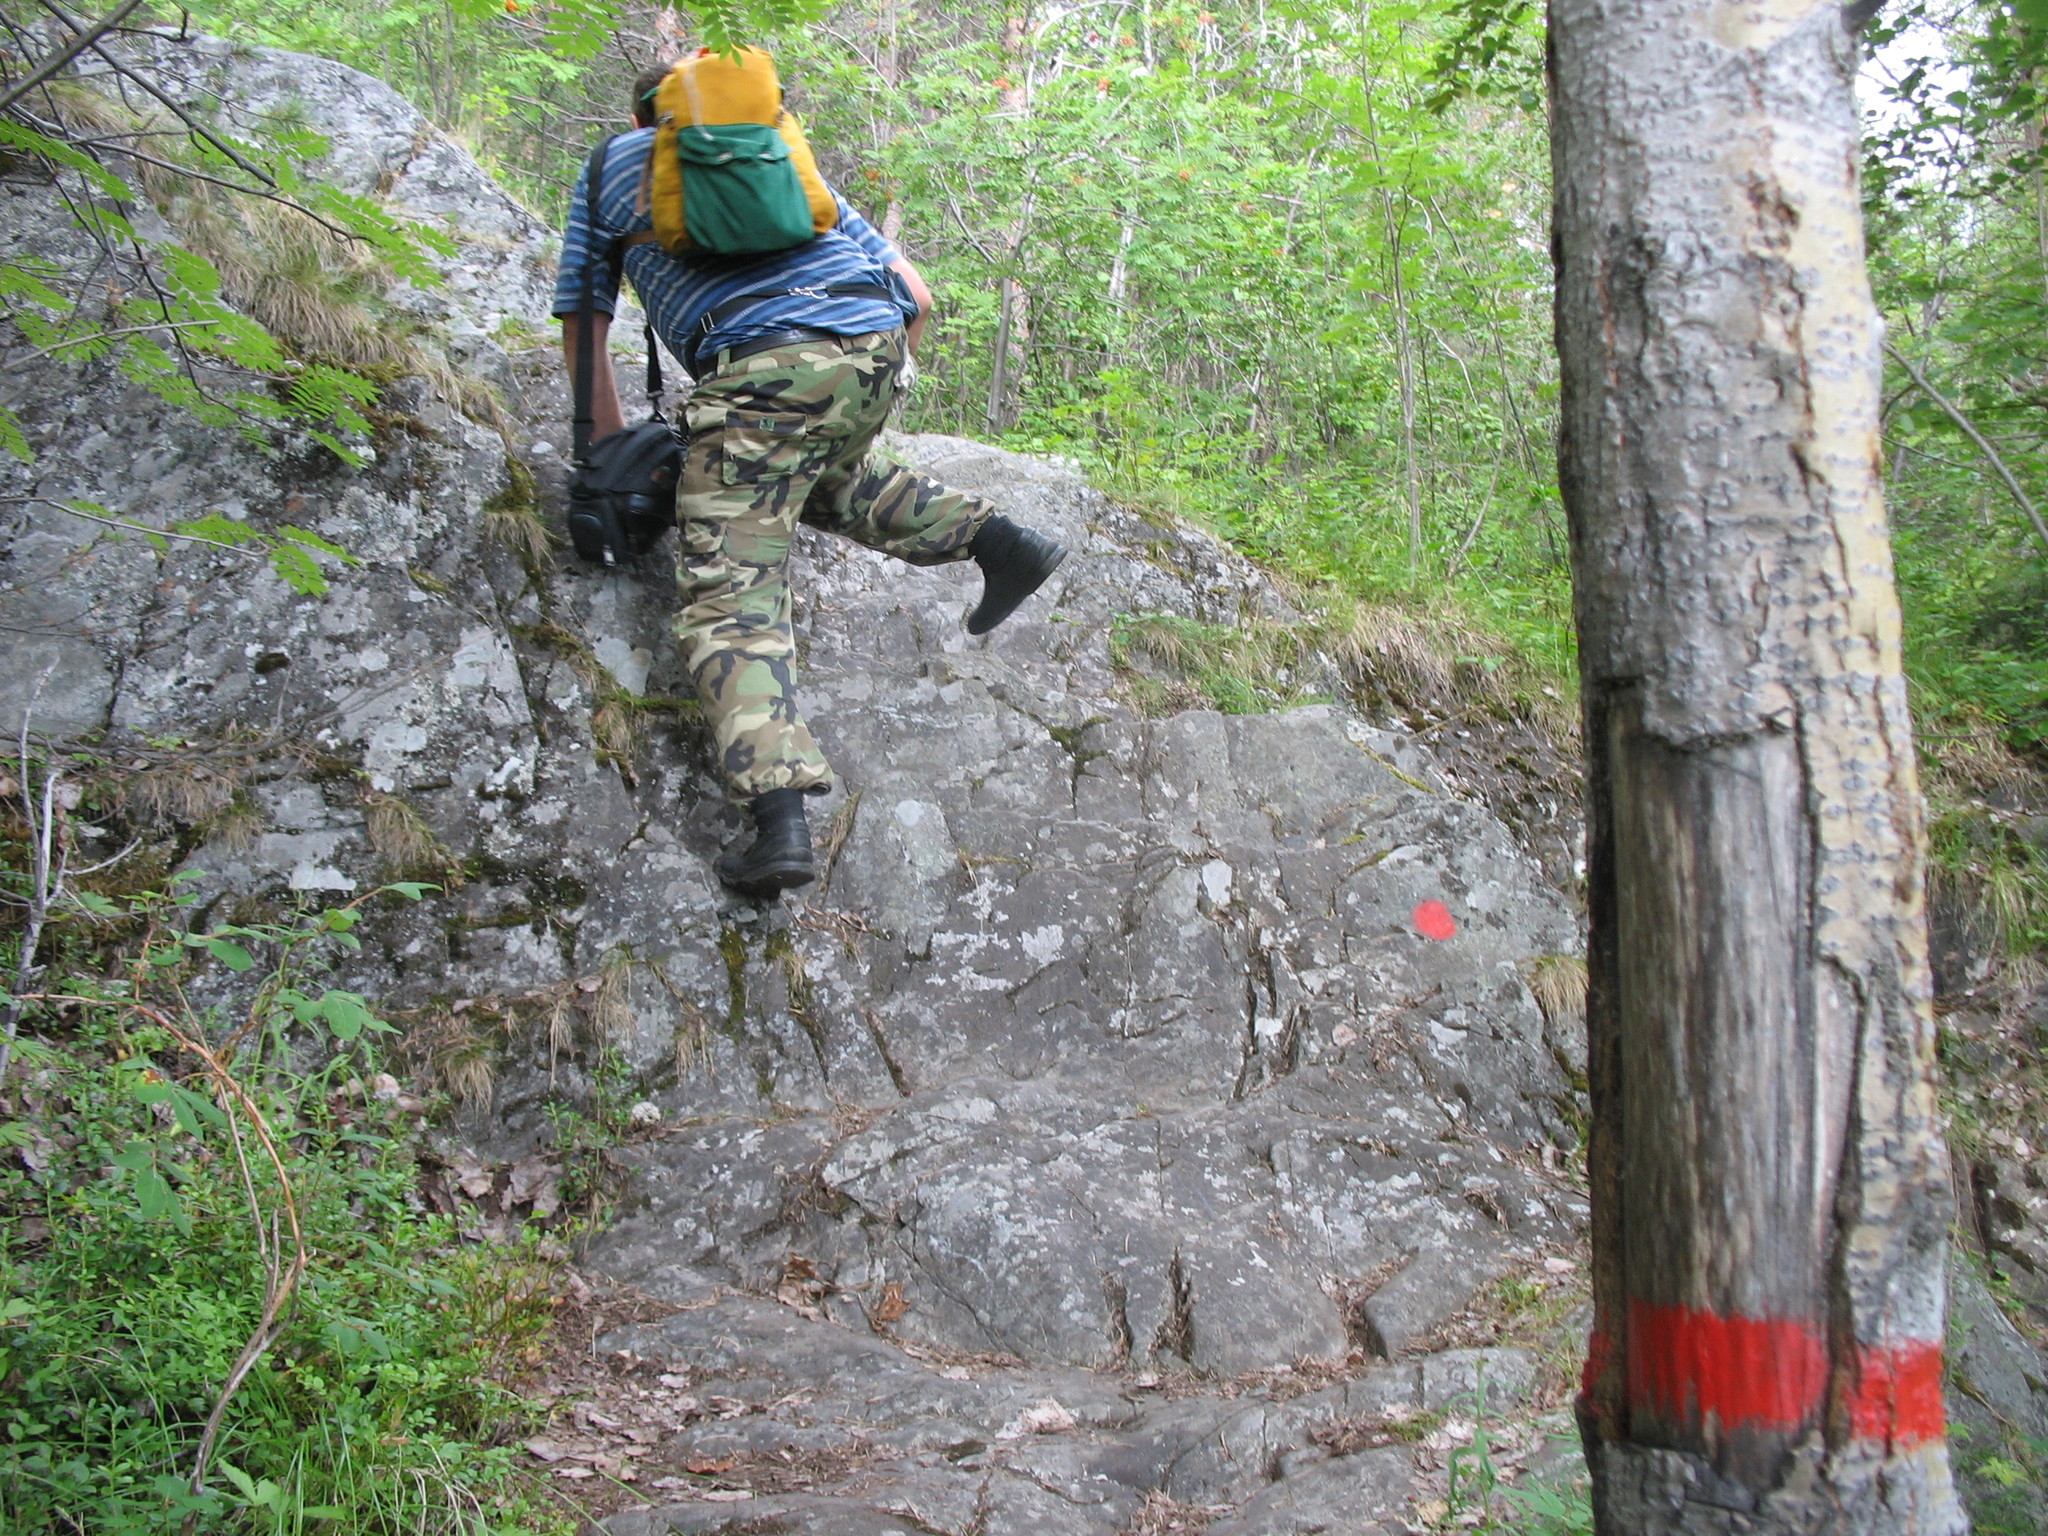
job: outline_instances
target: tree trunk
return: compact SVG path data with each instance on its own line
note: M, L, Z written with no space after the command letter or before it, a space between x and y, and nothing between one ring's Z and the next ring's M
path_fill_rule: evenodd
M1018 277L1033 212L1033 194L1027 185L1017 217L1007 233L1005 247L1009 271L1002 280L986 416L989 430L997 435L1010 430L1021 416L1030 341L1030 293ZM1028 117L1032 104L1031 77L1031 32L1026 15L1016 13L1005 19L1004 54L1008 70L998 94L998 111L1015 119L1015 132L1030 143Z
M874 148L877 159L883 158L899 130L892 115L902 76L902 57L897 0L881 0L881 13L877 24L884 34L878 60L878 73L884 87L884 109L874 123ZM886 192L881 234L892 244L899 243L904 211L891 181Z
M1419 590L1424 534L1420 476L1416 444L1416 401L1413 349L1404 276L1403 217L1395 216L1390 194L1383 193L1383 211L1387 232L1393 302L1401 427L1405 503L1408 516L1407 549L1408 583L1411 590Z
M1881 489L1878 426L1881 333L1865 277L1857 182L1854 46L1834 4L1802 0L1551 0L1557 332L1563 385L1559 472L1572 532L1588 763L1594 1336L1579 1407L1602 1533L1957 1533L1967 1528L1951 1488L1942 1404L1943 1255L1950 1209L1932 1078L1933 1034L1922 893L1924 844Z

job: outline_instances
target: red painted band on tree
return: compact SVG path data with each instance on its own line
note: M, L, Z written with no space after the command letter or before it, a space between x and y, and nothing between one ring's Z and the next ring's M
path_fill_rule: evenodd
M1859 1379L1848 1400L1852 1432L1860 1439L1885 1442L1889 1446L1910 1446L1944 1438L1946 1432L1945 1407L1942 1392L1942 1347L1937 1341L1910 1341L1887 1350L1860 1348L1858 1352Z
M1720 1316L1701 1309L1636 1300L1630 1302L1626 1368L1628 1405L1672 1425L1697 1429L1712 1421L1722 1431L1745 1428L1794 1433L1818 1420L1827 1394L1829 1363L1824 1337L1813 1324L1798 1320ZM1942 1386L1942 1351L1939 1341L1911 1340L1887 1347L1859 1346L1845 1406L1855 1438L1906 1448L1942 1438L1946 1431ZM1611 1357L1614 1342L1605 1330L1594 1331L1581 1387L1587 1394Z
M1794 1431L1815 1419L1826 1392L1829 1364L1825 1341L1817 1329L1805 1321L1722 1316L1704 1310L1630 1300L1626 1369L1628 1405L1675 1425L1701 1425L1712 1417L1723 1430L1745 1427Z

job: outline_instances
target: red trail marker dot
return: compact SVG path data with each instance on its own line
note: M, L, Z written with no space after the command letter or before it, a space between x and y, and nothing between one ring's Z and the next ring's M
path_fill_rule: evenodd
M1418 904L1414 909L1412 916L1415 928L1426 938L1440 941L1454 938L1458 931L1457 923L1444 903L1437 900L1428 900Z

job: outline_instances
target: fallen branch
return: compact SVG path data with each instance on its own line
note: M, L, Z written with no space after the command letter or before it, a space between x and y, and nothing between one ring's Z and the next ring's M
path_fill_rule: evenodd
M2030 521L2044 551L2048 554L2048 523L2023 489L2014 473L1996 449L1959 408L1936 389L1913 362L1888 341L1884 345L1884 351L1905 370L1915 386L1950 417L1972 442L2001 478Z
M29 708L24 708L20 731L18 791L23 804L30 848L30 884L15 976L0 1033L0 1086L5 1083L30 982L37 969L35 962L43 929L64 882L69 841L57 838L55 816L59 801L60 771L47 766L39 809L33 787L29 746ZM47 667L30 697L30 708L50 674Z

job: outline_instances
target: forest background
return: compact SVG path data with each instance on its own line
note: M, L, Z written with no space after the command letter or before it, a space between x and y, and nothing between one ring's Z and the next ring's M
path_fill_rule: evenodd
M1320 6L1289 0L863 1L811 16L792 9L767 35L830 175L929 275L940 305L904 425L1076 457L1107 490L1205 524L1293 581L1314 621L1307 635L1133 633L1173 656L1222 708L1266 707L1289 695L1304 648L1369 644L1390 607L1420 621L1456 667L1494 675L1489 692L1570 730L1574 670L1566 529L1556 486L1541 15L1527 0ZM1927 0L1887 10L1866 32L1867 208L1873 282L1893 340L1883 427L1907 644L1944 876L1998 930L1989 946L2026 965L2048 955L2048 857L2025 827L2029 783L2048 754L2048 475L2048 199L2041 138L2048 7ZM330 0L286 9L251 0L199 0L192 19L211 31L341 59L399 88L537 210L558 219L588 147L621 124L627 83L640 67L741 23L727 11L532 5L523 0Z

